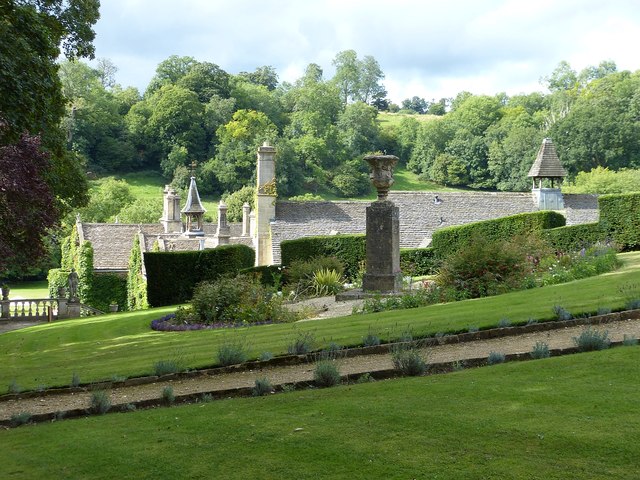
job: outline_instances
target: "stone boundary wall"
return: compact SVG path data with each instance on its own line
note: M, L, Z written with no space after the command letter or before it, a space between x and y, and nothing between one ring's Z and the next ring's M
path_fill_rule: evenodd
M430 242L432 233L439 228L493 219L516 214L538 211L531 192L390 192L389 197L400 209L400 248L411 248L427 246ZM371 203L367 201L303 202L277 201L275 219L271 225L273 247L274 263L280 263L280 243L285 240L290 240L308 236L319 236L323 235L365 233L365 209ZM598 220L597 195L574 195L564 195L565 210L560 211L567 219L567 225L594 222Z

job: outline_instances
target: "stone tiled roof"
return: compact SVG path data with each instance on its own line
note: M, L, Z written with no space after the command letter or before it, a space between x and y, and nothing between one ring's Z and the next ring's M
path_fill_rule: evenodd
M562 167L555 148L550 138L544 138L536 158L529 172L527 177L542 178L560 178L566 176L566 172L563 167Z
M400 248L412 248L429 245L433 230L447 226L463 224L537 210L532 200L531 193L439 192L395 192L391 191L388 198L400 208ZM342 234L364 233L366 225L365 210L369 202L276 202L276 220L272 224L272 237L275 263L280 261L280 241L307 236L329 235L336 232Z
M598 195L590 194L563 194L565 210L564 212L566 219L567 225L572 225L595 222L599 221Z
M78 225L82 230L83 239L91 242L94 250L94 270L127 270L130 252L133 244L134 237L138 232L140 228L145 235L156 236L164 231L161 224L110 224L88 223L79 223Z

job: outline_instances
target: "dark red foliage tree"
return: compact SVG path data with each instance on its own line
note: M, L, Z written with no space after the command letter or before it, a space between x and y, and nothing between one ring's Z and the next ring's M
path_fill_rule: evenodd
M46 254L45 239L48 230L56 225L59 217L54 196L50 187L44 179L50 167L49 155L41 149L40 137L23 134L16 143L0 147L0 274L9 267L24 266L32 264ZM5 127L0 123L0 131Z

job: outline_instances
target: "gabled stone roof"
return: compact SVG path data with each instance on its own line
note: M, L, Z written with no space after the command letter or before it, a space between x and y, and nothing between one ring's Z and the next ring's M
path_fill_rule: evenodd
M191 177L190 185L186 202L185 207L181 211L182 213L189 214L205 213L206 209L202 206L196 184L195 177Z
M559 160L555 147L550 138L544 138L536 158L529 172L527 177L542 178L559 178L564 177L567 175Z

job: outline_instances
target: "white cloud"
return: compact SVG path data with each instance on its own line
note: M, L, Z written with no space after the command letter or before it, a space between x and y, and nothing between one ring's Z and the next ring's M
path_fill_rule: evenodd
M278 71L281 80L294 81L309 63L319 63L328 77L334 72L330 62L339 51L353 48L361 56L373 54L386 74L385 84L394 102L415 95L431 98L452 97L462 90L491 94L503 91L514 93L540 90L537 79L549 74L561 60L568 60L577 71L606 59L613 59L621 69L637 70L640 66L634 49L640 34L640 4L635 0L562 0L539 0L526 2L518 0L450 0L446 2L429 0L307 0L249 0L219 1L195 0L111 0L102 2L101 19L97 25L97 56L111 58L119 66L118 82L145 88L158 63L173 54L192 56L199 60L215 62L231 74L269 64Z

